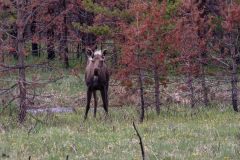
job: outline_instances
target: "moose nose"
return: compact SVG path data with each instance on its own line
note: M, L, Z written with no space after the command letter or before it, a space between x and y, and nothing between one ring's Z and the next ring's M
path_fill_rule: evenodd
M94 70L94 75L97 76L98 76L99 70L100 69L96 68Z

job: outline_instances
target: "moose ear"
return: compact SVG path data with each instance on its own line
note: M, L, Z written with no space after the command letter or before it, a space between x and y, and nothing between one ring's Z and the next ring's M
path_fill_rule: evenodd
M95 52L98 48L96 44L93 48Z
M93 52L89 47L86 51L87 56L89 57L93 57Z
M105 48L102 52L102 55L105 57L107 53L107 50Z

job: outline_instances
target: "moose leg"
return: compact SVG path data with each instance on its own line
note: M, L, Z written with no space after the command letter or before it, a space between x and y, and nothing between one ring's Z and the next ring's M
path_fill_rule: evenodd
M92 90L91 92L90 88L88 88L87 93L87 103L85 115L84 119L86 120L87 119L87 115L89 111L90 107L90 105L92 94Z
M108 114L108 110L107 101L107 94L105 86L104 89L100 90L103 103L103 107L106 113L107 114Z
M96 119L97 106L97 98L96 91L93 91L94 101L94 116Z
M106 92L106 99L107 109L109 104L108 93L108 88L109 84L107 84L105 94Z

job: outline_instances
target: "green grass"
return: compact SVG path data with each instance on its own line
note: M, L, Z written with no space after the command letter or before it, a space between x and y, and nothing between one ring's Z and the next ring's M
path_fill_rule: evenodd
M68 154L70 159L131 159L141 159L140 148L138 139L132 126L132 121L138 119L138 114L136 110L129 107L124 108L110 108L110 118L105 119L102 109L99 109L98 115L95 120L91 112L87 121L83 123L83 110L79 109L77 113L68 114L46 115L38 115L37 118L41 119L42 123L38 122L29 116L25 125L18 125L13 117L0 117L3 130L0 130L0 159L26 159L30 156L35 160L52 160L65 159ZM230 110L220 111L215 108L208 109L190 110L179 106L170 111L163 110L160 116L156 116L154 111L148 111L146 119L142 124L137 124L139 131L142 136L145 148L147 159L163 159L167 160L190 159L239 159L240 155L240 115Z
M104 159L108 160L115 159L141 159L141 155L139 142L132 125L132 121L138 121L138 113L135 107L114 108L110 108L111 117L105 120L104 114L102 108L100 107L97 118L94 120L92 110L88 119L84 124L83 119L83 108L77 110L77 113L65 114L45 114L37 115L35 119L29 116L25 124L20 126L17 122L16 105L14 102L3 113L0 109L0 159L25 160L30 156L34 160L52 160L65 159L68 154L69 160L76 159ZM222 160L239 159L240 155L240 115L235 113L226 107L216 105L212 108L192 110L183 106L171 106L171 108L163 108L160 116L156 116L154 111L149 110L143 123L138 125L139 131L142 136L147 159L174 160L217 159ZM27 70L27 79L32 82L36 77L41 81L45 81L52 77L59 77L63 76L63 78L55 83L51 83L45 86L41 86L36 89L37 93L41 95L54 95L53 97L47 98L43 97L35 106L45 103L49 106L75 106L73 107L86 106L82 103L75 104L75 102L85 92L84 78L83 74L79 73L79 77L69 74L72 68L76 68L80 71L84 69L77 61L71 62L71 68L66 70L56 61L52 61L52 66L58 68L58 72L53 69L40 68ZM13 80L17 79L17 72L4 77L5 80ZM31 64L37 60L33 57L29 57L26 63ZM2 86L10 86L9 81L1 82ZM40 58L39 62L44 61Z

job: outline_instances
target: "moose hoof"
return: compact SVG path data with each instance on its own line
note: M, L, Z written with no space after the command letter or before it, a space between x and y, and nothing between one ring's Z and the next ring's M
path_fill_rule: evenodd
M84 123L87 119L87 116L84 116Z

